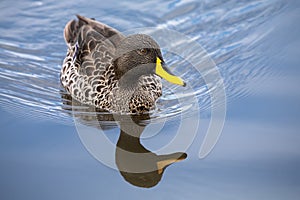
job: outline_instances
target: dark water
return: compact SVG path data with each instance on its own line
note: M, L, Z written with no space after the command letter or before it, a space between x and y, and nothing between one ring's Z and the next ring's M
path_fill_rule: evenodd
M297 199L300 194L300 137L299 133L300 105L299 81L300 5L295 1L272 0L260 1L213 1L130 1L126 2L74 1L0 1L0 116L1 122L0 145L0 199L7 199L157 199ZM78 127L74 124L85 122L85 127L92 127L93 120L77 118L84 110L81 106L76 107L74 119L67 100L61 97L65 95L59 81L59 73L66 50L62 34L64 26L76 14L93 17L121 31L128 31L136 28L157 27L174 30L187 36L190 42L196 42L203 47L216 65L225 87L227 104L227 114L224 128L218 143L210 154L202 160L198 156L200 147L209 124L212 103L209 94L219 84L213 82L212 87L198 74L182 59L167 52L163 52L170 66L185 66L172 69L191 85L199 107L200 119L199 128L191 146L187 150L188 158L167 168L161 181L151 189L136 187L125 181L118 171L104 165L88 152L78 136ZM192 124L196 118L194 101L189 101L189 93L184 89L173 87L165 83L164 94L158 102L158 109L153 115L158 123L166 123L161 134L151 137L151 131L162 128L154 124L147 127L148 131L142 140L142 145L154 152L162 147L172 139L182 116ZM116 144L119 137L119 130L114 128L105 133L111 142ZM187 134L194 130L191 124L190 129L186 128ZM114 154L114 149L107 154Z

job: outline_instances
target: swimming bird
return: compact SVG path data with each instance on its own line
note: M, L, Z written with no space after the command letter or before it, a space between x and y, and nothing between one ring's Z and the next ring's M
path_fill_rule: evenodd
M77 15L78 20L72 20L67 23L64 29L64 38L68 48L67 54L63 62L60 78L62 85L73 98L84 104L92 105L102 110L114 112L127 113L145 113L155 108L155 102L162 94L162 88L161 77L174 84L185 86L185 82L180 77L174 76L166 66L159 46L155 40L149 36L144 34L135 34L127 36L107 25L92 19Z

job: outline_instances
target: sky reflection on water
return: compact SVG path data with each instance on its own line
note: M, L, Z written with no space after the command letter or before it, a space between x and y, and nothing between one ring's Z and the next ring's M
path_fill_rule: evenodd
M297 199L300 194L300 142L299 127L300 111L299 74L299 58L300 30L299 21L300 6L298 1L200 1L166 1L162 3L152 2L117 2L97 3L90 1L85 4L62 1L2 1L0 17L0 120L1 124L0 141L0 199L97 199L101 198L146 199L262 199ZM156 25L174 29L187 35L202 45L210 54L218 66L225 82L228 99L228 110L225 126L219 142L209 156L202 160L198 159L199 148L208 125L207 110L202 109L201 127L193 144L188 150L189 158L168 168L162 180L156 187L149 189L137 188L124 181L118 172L102 165L89 154L80 141L71 117L63 111L58 77L60 66L66 50L62 35L63 25L77 13L95 18L121 30ZM150 149L156 149L167 141L172 133L170 127L166 132L151 140L143 139L143 145ZM116 131L109 138L116 143L119 135ZM204 95L199 104L205 108L207 100ZM178 62L170 59L170 64Z

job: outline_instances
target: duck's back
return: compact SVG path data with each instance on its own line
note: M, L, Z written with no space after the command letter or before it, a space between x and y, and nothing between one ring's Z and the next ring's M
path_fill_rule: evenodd
M97 21L80 16L78 16L78 21L73 20L68 23L65 28L64 33L65 40L68 46L68 52L63 64L61 75L61 81L66 90L72 95L72 97L83 103L92 105L109 111L110 103L107 97L112 90L118 82L114 79L114 69L112 63L117 43L125 37L122 34L110 27Z

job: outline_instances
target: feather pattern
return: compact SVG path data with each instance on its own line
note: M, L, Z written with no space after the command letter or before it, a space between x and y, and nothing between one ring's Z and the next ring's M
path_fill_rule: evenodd
M114 61L116 52L118 46L126 37L116 30L104 24L82 16L77 15L78 20L72 20L66 24L64 31L64 38L68 46L68 50L62 66L60 78L63 87L71 94L73 98L85 104L91 105L107 111L118 112L140 113L148 111L155 107L155 102L162 93L162 87L160 78L154 74L146 74L139 77L134 87L120 87L120 82L116 76L115 70L116 68Z

